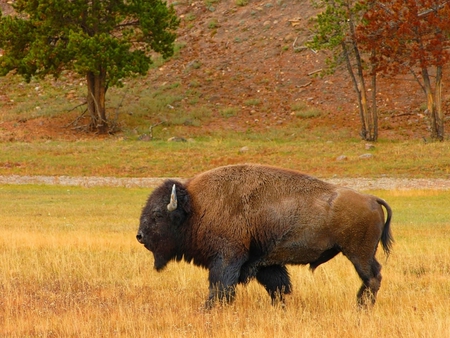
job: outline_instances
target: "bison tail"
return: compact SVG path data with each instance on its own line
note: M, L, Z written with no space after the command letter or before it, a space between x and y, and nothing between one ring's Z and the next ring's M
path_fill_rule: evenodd
M377 202L385 208L387 213L387 217L384 226L381 236L381 243L384 251L387 256L389 257L394 240L391 230L390 226L392 217L392 210L388 204L387 203L387 202L379 198L377 198Z

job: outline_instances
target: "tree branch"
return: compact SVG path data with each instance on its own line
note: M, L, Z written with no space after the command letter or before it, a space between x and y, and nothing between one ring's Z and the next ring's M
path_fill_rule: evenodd
M418 17L422 17L427 15L431 13L439 10L443 8L448 2L449 1L445 1L445 2L441 4L434 8L429 8L431 9L425 10L425 11L418 14Z
M439 10L443 8L449 1L446 1L434 8L431 8L417 14L419 18L427 15L431 13ZM377 3L377 5L378 5L389 14L394 16L394 12L389 9L385 4L381 3Z
M136 21L132 21L119 24L114 27L117 29L118 29L130 26L138 26L139 24L139 20L134 20Z
M84 115L87 111L87 109L85 109L77 118L68 124L63 127L66 128L67 128L72 125L76 125L78 122ZM82 105L86 104L86 102L82 104L81 104L70 110L69 111L69 112Z

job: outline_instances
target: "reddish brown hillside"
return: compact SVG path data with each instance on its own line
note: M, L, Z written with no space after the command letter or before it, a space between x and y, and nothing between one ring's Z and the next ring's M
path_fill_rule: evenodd
M319 10L313 8L309 0L251 1L242 6L236 5L237 1L172 1L181 18L181 23L177 43L183 46L177 57L149 73L150 82L156 87L169 83L179 83L186 91L193 88L199 93L199 105L209 105L214 111L213 122L202 124L206 129L229 128L235 130L262 129L286 125L297 118L295 111L299 106L307 105L325 112L320 116L309 120L309 126L323 125L351 128L356 138L359 130L359 117L352 85L345 70L339 70L333 75L323 78L317 77L317 72L324 67L325 54L301 47L311 36L312 20ZM424 95L418 85L410 78L403 76L396 79L380 77L378 95L380 111L380 134L382 138L428 137L423 108ZM52 133L56 121L39 120L23 123L23 127L28 129L26 133ZM236 108L239 113L225 119L220 114L227 107ZM60 126L66 122L60 121L57 131L60 137L75 137L67 130L63 136ZM196 108L185 102L181 102L187 110ZM450 94L445 88L443 97L448 101ZM4 123L3 128L7 128L8 123ZM447 133L450 128L447 121ZM447 104L444 109L450 110Z
M218 107L239 105L241 113L237 118L226 121L235 127L266 126L287 123L294 118L293 108L302 103L328 111L328 116L314 119L314 123L341 126L351 126L357 135L359 128L359 117L352 85L345 70L338 70L336 74L321 79L316 72L324 67L325 53L302 48L304 42L311 38L312 20L318 12L308 0L286 0L282 1L250 1L246 6L237 6L235 1L220 1L209 6L202 2L175 6L183 19L178 41L186 44L179 59L164 66L161 77L169 79L179 78L186 87L194 81L200 84L205 99ZM404 76L397 79L380 78L378 95L380 111L380 128L385 137L391 137L399 130L401 136L427 136L426 125L421 107L424 97L420 88L411 78ZM448 90L443 97L448 98ZM259 102L255 106L248 103Z

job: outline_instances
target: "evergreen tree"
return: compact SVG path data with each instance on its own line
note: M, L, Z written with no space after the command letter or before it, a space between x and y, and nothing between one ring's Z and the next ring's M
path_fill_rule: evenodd
M90 129L101 133L107 133L109 129L105 104L105 97L108 87L120 86L123 79L134 74L146 74L152 61L150 54L153 51L160 53L165 59L173 54L173 46L179 21L172 6L168 6L164 0L16 0L13 5L17 15L0 17L0 48L4 50L0 60L0 75L5 75L14 70L28 81L33 77L43 77L49 74L57 76L64 70L73 70L87 79L87 105L91 118Z

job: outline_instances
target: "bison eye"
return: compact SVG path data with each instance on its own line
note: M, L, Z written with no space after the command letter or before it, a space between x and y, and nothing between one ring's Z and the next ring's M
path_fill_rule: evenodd
M157 210L156 210L152 212L152 220L154 220L155 221L160 219L163 218L163 215L161 211Z

